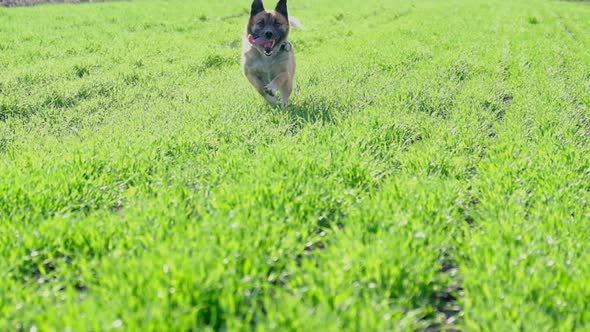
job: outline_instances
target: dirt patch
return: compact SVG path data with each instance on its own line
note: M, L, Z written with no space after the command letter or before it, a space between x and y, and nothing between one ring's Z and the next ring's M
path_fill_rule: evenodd
M10 7L21 6L28 6L47 3L85 3L100 2L104 2L107 0L0 0L0 6Z

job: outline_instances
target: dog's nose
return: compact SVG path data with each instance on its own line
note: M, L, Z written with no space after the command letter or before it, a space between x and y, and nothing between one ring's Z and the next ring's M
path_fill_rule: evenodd
M269 31L265 33L265 37L268 39L271 39L273 37L273 33L270 31Z

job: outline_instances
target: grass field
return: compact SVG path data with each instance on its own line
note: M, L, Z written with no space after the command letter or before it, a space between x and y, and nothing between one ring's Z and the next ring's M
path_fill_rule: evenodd
M109 330L150 331L226 330L337 331L590 331L590 4L582 2L550 1L512 1L290 0L290 12L306 26L290 35L297 50L298 82L289 112L267 107L241 74L239 45L249 6L247 0L203 1L143 1L76 5L45 5L22 8L0 8L0 330L49 331Z

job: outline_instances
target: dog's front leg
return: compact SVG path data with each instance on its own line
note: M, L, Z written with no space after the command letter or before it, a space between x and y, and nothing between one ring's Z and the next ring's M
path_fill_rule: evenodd
M256 75L250 73L246 73L247 78L256 89L265 99L271 106L275 106L278 104L278 100L275 94L274 93L270 93L265 89L265 85L261 79Z
M276 95L276 92L279 91L281 92L282 102L282 107L287 109L290 96L292 91L292 81L289 76L288 72L282 72L273 79L269 84L264 87L265 91L272 95Z

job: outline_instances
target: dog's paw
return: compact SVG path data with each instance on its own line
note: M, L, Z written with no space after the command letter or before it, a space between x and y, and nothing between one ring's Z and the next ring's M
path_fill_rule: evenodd
M266 93L271 96L276 96L277 89L275 85L272 83L269 84L264 87L265 94Z
M268 104L274 107L278 105L279 102L277 97L276 96L266 95L264 97Z

